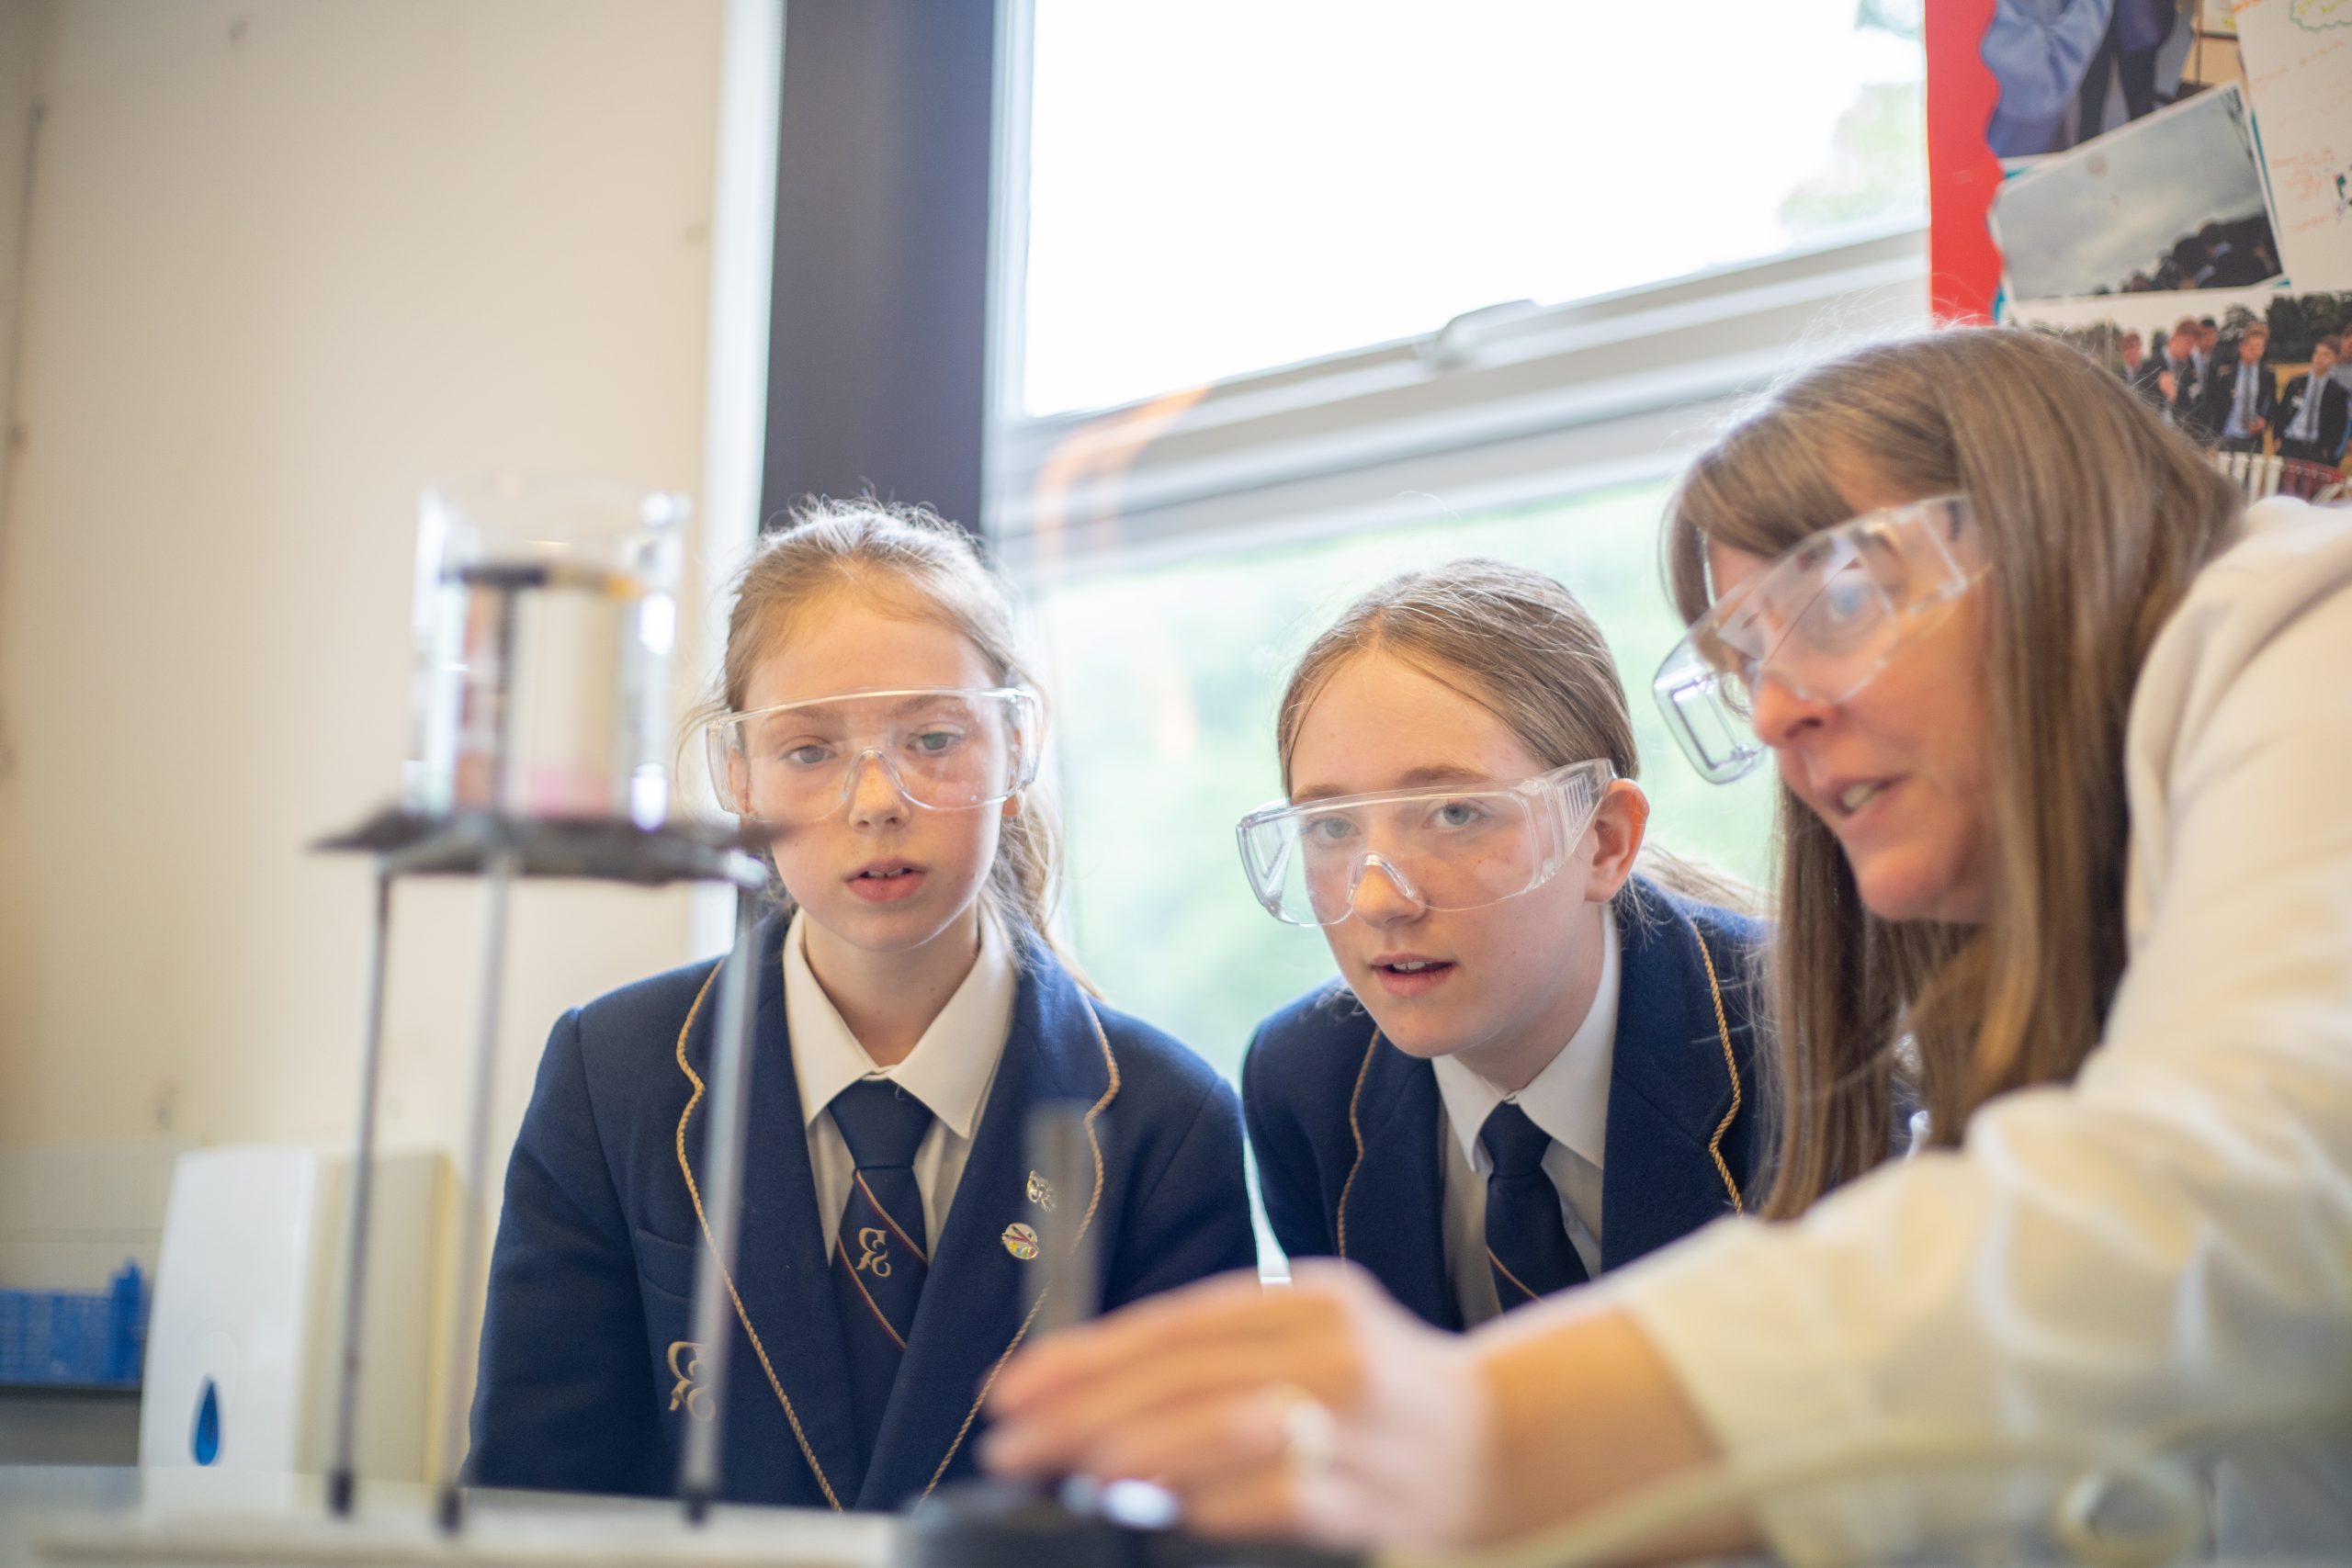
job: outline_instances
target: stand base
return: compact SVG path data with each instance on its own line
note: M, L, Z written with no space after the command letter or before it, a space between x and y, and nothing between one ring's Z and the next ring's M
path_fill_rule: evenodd
M888 1517L732 1506L715 1507L706 1526L689 1528L674 1502L529 1494L469 1493L462 1532L444 1534L423 1488L410 1486L397 1502L364 1502L356 1517L338 1520L312 1511L207 1517L154 1509L105 1524L59 1529L35 1544L36 1562L62 1568L891 1568L900 1523ZM363 1490L369 1500L392 1488L371 1483Z

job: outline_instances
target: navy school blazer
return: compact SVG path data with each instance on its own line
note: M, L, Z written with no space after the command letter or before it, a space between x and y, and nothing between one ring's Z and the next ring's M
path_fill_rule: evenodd
M1261 1023L1243 1061L1242 1099L1266 1211L1273 1232L1289 1257L1338 1256L1365 1266L1403 1305L1442 1328L1464 1326L1443 1247L1443 1107L1432 1066L1387 1043L1354 996L1335 981L1286 1006ZM1621 938L1620 991L1603 1162L1602 1269L1617 1268L1739 1207L1761 1145L1754 1088L1750 964L1763 930L1757 921L1680 897L1637 875L1614 908Z
M480 1354L468 1475L475 1484L647 1495L673 1491L689 1419L724 1420L722 1496L734 1501L823 1507L892 1509L972 1469L984 1385L1023 1337L1045 1276L1004 1244L1009 1225L1036 1218L1024 1148L1029 1109L1047 1101L1082 1101L1101 1156L1094 1192L1056 1194L1058 1202L1091 1203L1106 1307L1256 1262L1235 1094L1204 1062L1152 1027L1093 1003L1042 945L1027 940L1012 1023L968 1159L933 1249L930 1272L870 1465L860 1468L847 1371L787 1038L781 954L786 920L771 916L759 930L743 1202L726 1386L699 1384L689 1308L700 1236L718 960L690 965L621 988L560 1017L551 1034L507 1172Z

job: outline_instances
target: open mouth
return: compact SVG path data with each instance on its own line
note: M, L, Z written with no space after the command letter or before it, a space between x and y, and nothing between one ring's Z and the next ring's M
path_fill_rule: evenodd
M1451 961L1407 957L1375 961L1370 965L1374 978L1384 991L1393 996L1410 997L1425 994L1442 985L1454 972L1456 965Z
M888 903L911 897L925 881L923 868L907 863L882 862L868 865L846 878L848 887L854 895L867 902Z
M1846 786L1834 796L1834 804L1840 817L1851 817L1894 784L1894 780L1860 781Z

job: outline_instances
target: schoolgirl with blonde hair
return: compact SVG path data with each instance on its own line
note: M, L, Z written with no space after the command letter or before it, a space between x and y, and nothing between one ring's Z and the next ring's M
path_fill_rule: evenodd
M1730 886L1645 846L1648 812L1625 695L1600 630L1565 587L1538 572L1490 559L1465 559L1391 578L1357 599L1306 649L1283 694L1274 735L1286 798L1245 818L1238 836L1254 892L1276 919L1320 929L1339 968L1337 980L1277 1012L1259 1028L1243 1067L1243 1100L1269 1220L1293 1259L1329 1255L1361 1262L1399 1300L1431 1324L1463 1328L1605 1273L1746 1202L1758 1136L1747 974L1758 931L1752 919L1703 898Z
M1039 1260L1044 1215L1074 1211L1101 1271L1089 1284L1113 1305L1255 1260L1235 1093L1182 1044L1091 997L1048 940L1056 838L1037 782L1045 704L1015 646L1010 599L965 535L927 512L871 502L819 501L763 539L736 583L719 687L698 718L718 798L765 843L777 904L755 932L750 1122L725 1387L706 1387L688 1315L697 1248L706 1244L707 1083L720 963L706 961L622 987L558 1020L508 1170L473 1410L472 1478L483 1484L650 1495L671 1490L690 1421L726 1422L724 1497L813 1507L896 1509L972 1468L987 1383L1031 1330L1049 1272ZM1094 1175L1081 1190L1060 1191L1026 1157L1032 1111L1070 1102L1080 1108Z

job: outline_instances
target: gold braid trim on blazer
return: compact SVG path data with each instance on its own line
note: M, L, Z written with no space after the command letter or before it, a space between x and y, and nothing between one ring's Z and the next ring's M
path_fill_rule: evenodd
M1725 1188L1735 1213L1745 1213L1743 1194L1721 1151L1721 1144L1743 1108L1744 1097L1718 976L1708 945L1693 921L1684 915L1705 967L1732 1098L1730 1106L1717 1124L1708 1145L1708 1153ZM1340 1195L1336 1223L1338 1255L1344 1260L1347 1257L1346 1234L1348 1201L1364 1156L1364 1141L1359 1116L1360 1099L1381 1036L1376 1024L1361 1063L1349 1104L1349 1122L1354 1144L1354 1158Z
M830 1506L838 1513L845 1509L815 1452L760 1337L753 1325L729 1270L720 1271L738 1318L785 1413L797 1443ZM686 1060L686 1045L691 1028L724 961L703 982L676 1038L675 1055L678 1066L694 1088L678 1122L675 1139L676 1157L707 1244L718 1250L686 1155L686 1128L705 1092L704 1083ZM1102 1053L1108 1078L1105 1091L1082 1117L1094 1168L1092 1191L1073 1243L1086 1234L1096 1218L1104 1185L1104 1165L1095 1122L1119 1092L1121 1080L1117 1062L1092 1004L1082 990L1078 994ZM964 1443L1001 1369L1020 1347L1043 1306L1046 1291L1042 1289L1009 1345L993 1364L950 1446L921 1495L927 1497L934 1489Z

